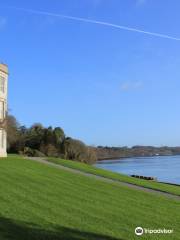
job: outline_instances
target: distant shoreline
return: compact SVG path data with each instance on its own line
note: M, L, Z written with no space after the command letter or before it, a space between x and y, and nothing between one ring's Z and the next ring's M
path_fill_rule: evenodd
M176 156L180 156L180 154L176 154L172 155L155 155L149 156L151 155L147 156L131 156L127 157L129 156L124 157L120 156L122 157L115 157L101 158L97 160L97 162L109 160L120 160L134 158L144 158L159 157L167 157Z

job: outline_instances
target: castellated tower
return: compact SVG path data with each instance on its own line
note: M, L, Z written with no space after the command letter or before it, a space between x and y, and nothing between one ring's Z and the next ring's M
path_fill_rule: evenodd
M0 64L0 157L7 157L7 141L6 126L5 122L7 111L7 95L8 77L8 69L7 65L3 64Z

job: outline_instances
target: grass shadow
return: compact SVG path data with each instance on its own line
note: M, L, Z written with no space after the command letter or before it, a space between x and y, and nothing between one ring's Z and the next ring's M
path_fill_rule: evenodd
M123 240L121 239L112 237L93 233L88 232L84 232L65 227L59 226L53 226L53 230L49 230L43 229L37 225L32 224L19 221L17 221L2 217L0 217L0 239L3 240Z

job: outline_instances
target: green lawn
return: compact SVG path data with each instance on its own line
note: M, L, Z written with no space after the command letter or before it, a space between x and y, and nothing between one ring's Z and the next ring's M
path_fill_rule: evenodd
M155 229L160 228L174 229L174 234L165 236L163 235L144 235L141 239L180 239L180 224L180 202L178 201L132 189L114 184L105 183L95 179L58 169L36 162L25 160L19 157L12 156L5 159L0 159L0 240L64 240L95 240L104 239L111 240L115 239L124 240L130 240L139 239L134 233L134 228L138 226Z
M56 158L47 158L48 161L68 167L75 169L77 169L85 172L90 173L101 176L116 180L118 180L129 183L132 183L136 185L142 186L153 189L159 190L177 195L179 195L180 197L180 186L171 185L167 184L159 183L154 181L150 181L139 179L133 178L122 174L116 173L102 169L89 165L73 161L68 160L64 160Z

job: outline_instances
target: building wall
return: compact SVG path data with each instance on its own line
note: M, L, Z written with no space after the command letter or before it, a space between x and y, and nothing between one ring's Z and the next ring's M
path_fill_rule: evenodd
M7 111L7 95L8 77L8 68L6 65L2 64L0 64L0 124L0 157L6 157L7 155L7 136L6 131L3 126L3 124L2 124L5 119Z

